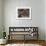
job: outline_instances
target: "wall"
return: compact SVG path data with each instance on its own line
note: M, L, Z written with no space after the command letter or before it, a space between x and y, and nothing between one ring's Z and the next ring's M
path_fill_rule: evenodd
M39 28L39 39L45 39L45 4L44 0L33 0L32 3L32 26L38 26Z
M2 36L2 0L0 0L0 39Z
M45 41L46 39L46 0L45 1Z
M24 27L25 26L31 26L31 20L16 20L16 7L19 6L17 7L23 6L27 6L31 7L31 4L28 3L31 3L31 0L27 1L29 0L5 0L4 7L4 21L5 19L4 23L5 29L7 32L8 35L9 31L8 30L10 26L14 26L12 27L16 26L14 27L18 26L16 27L20 26L18 27L22 26Z
M45 24L44 20L45 21L44 17L45 19L44 12L44 0L4 0L4 22L3 22L5 27L5 31L6 31L8 36L9 32L9 27L11 26L15 27L13 26L17 27L15 26L19 27L17 26L30 26L28 27L32 26L36 26L39 27L39 39L45 39L45 33L44 28L45 30L45 26L44 22ZM22 7L27 6L32 7L32 20L16 20L16 8L18 5L19 7L22 6ZM43 33L43 31L44 31L44 32Z

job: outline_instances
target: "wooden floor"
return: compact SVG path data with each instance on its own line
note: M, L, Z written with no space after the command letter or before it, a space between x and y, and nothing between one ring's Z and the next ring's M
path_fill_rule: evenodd
M17 41L13 40L8 42L9 43L19 43L30 44L39 44L43 46L46 46L46 42L43 40L15 40Z
M17 44L19 43L24 44L22 43L27 44L40 44L38 45L46 46L46 42L43 40L8 40L7 44L3 45L0 45L0 46L4 46L8 44Z

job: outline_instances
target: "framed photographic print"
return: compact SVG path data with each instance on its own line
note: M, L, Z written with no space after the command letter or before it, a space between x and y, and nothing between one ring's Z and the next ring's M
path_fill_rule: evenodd
M31 8L29 7L16 7L16 19L31 19Z

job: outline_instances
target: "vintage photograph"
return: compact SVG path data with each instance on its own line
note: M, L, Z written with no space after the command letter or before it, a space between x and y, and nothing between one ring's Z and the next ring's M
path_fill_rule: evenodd
M18 9L18 17L29 17L29 9Z
M19 7L15 10L17 10L17 19L31 19L31 8L27 7L29 8L26 7L22 8L24 7Z

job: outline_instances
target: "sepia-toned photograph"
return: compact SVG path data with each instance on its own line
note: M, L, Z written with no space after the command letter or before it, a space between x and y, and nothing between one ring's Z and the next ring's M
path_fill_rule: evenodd
M29 9L18 9L18 17L29 17Z
M17 19L31 19L31 8L23 7L25 8L21 7L19 8L18 6L17 11Z

